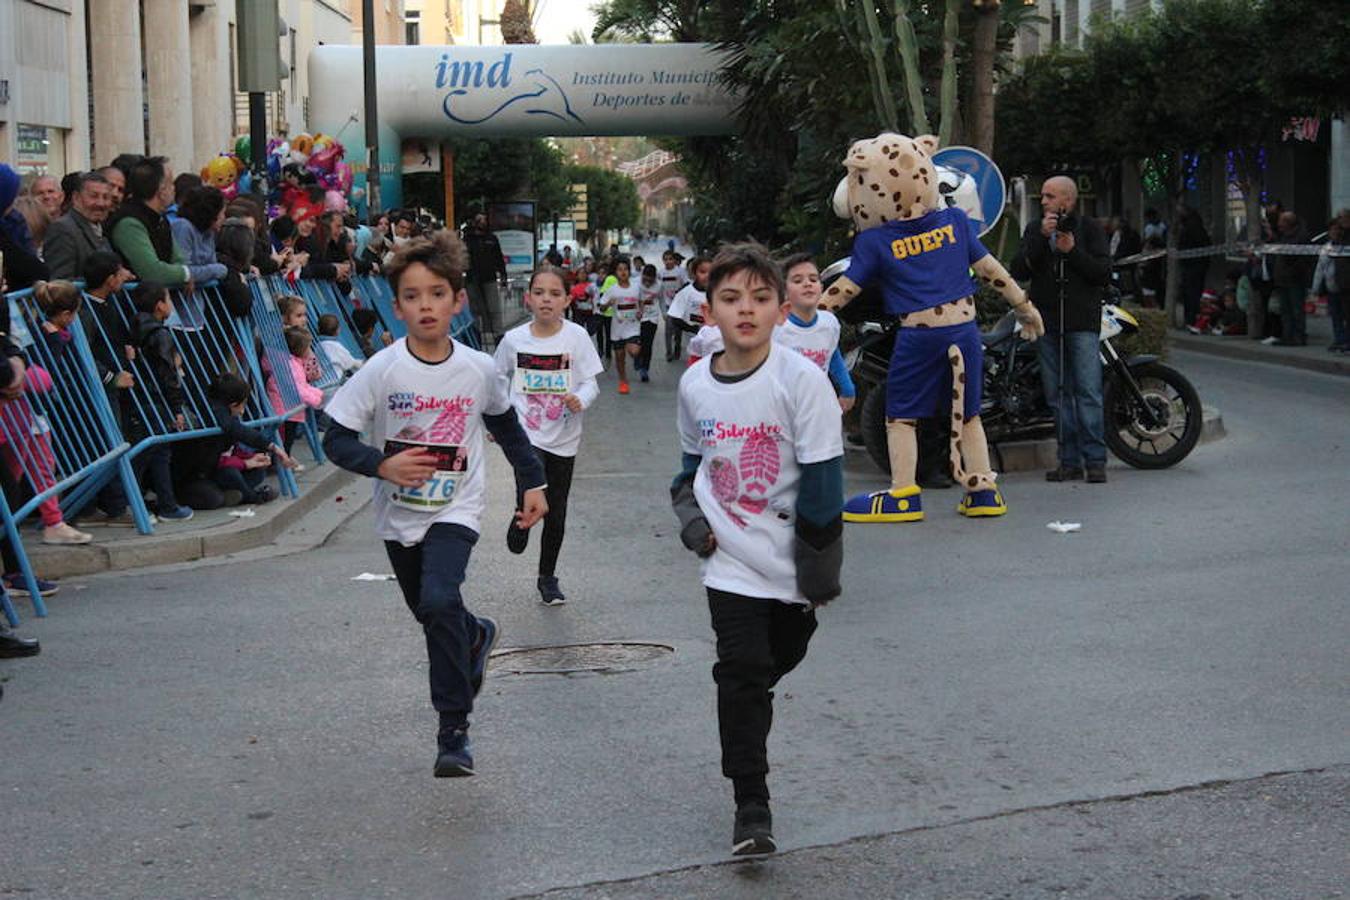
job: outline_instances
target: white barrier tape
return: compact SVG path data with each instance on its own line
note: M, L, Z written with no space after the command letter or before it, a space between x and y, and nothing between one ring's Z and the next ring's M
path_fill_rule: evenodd
M1325 254L1332 257L1350 257L1350 245L1302 244L1254 244L1242 242L1173 251L1163 249L1141 253L1114 261L1114 266L1131 265L1171 255L1178 260L1210 256L1253 253L1268 256L1284 255L1289 256L1319 256Z

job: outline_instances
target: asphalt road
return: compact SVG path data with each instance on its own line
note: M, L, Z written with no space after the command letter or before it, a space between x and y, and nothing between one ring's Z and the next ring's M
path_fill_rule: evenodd
M930 494L925 524L848 527L846 595L825 611L808 659L780 688L770 753L779 859L728 866L731 793L718 772L710 630L693 559L678 546L665 492L675 458L672 371L620 398L606 375L578 464L561 575L572 602L554 610L533 600L533 550L523 564L503 547L509 497L504 464L494 464L493 510L469 572L470 606L499 618L505 648L610 640L656 641L674 649L660 658L589 675L511 675L508 655L490 676L475 715L476 778L433 780L435 718L426 699L424 645L392 582L352 582L353 575L391 571L363 511L320 548L302 554L89 579L50 600L51 617L24 623L45 645L40 658L0 661L0 797L4 797L0 897L504 897L573 888L563 896L1324 897L1346 892L1350 713L1349 514L1350 380L1184 354L1175 360L1223 415L1230 435L1165 473L1111 467L1109 485L1046 485L1036 473L1004 478L1008 517L971 523L955 515L956 493ZM882 485L859 453L850 457L850 490ZM1082 522L1072 536L1046 530L1053 519Z

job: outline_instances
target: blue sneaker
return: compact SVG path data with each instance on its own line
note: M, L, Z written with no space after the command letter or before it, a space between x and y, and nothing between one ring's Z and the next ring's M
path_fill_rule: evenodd
M497 623L490 617L476 617L480 629L479 640L475 648L471 652L471 684L474 696L478 695L481 690L485 675L490 654L497 641L499 630Z
M31 595L24 577L21 572L3 574L2 581L6 592L13 596L20 597L30 597ZM48 597L57 593L61 588L56 581L35 577L40 597Z
M465 727L443 729L438 736L438 753L434 768L434 776L438 778L472 776L474 772L474 764L471 743Z
M1007 513L1007 507L998 489L987 489L967 493L958 507L958 513L967 517L994 517L1001 516Z
M194 511L189 507L180 505L176 509L167 511L162 510L157 513L158 518L162 520L177 521L186 521L192 519L194 515Z
M921 521L924 517L921 498L921 489L915 484L902 489L882 491L854 496L845 503L842 517L845 521L864 523L885 523Z

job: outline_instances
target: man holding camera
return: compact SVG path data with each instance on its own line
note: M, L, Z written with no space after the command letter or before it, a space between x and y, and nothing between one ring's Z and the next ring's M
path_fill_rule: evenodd
M1076 214L1077 188L1072 178L1056 175L1046 180L1041 189L1042 220L1028 224L1009 272L1020 281L1029 281L1028 295L1045 321L1046 335L1037 341L1043 388L1057 419L1058 467L1046 473L1048 482L1078 481L1084 477L1091 483L1105 483L1106 448L1104 443L1103 378L1098 346L1101 320L1101 292L1109 283L1111 269L1109 247L1105 234L1094 220Z

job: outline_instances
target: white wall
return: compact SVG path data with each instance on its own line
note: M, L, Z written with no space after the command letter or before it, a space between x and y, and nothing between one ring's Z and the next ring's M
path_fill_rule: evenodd
M1332 120L1330 163L1330 210L1333 215L1344 209L1350 209L1350 123L1343 119Z
M14 164L17 158L17 124L44 126L48 129L48 169L62 175L69 163L82 164L87 158L87 116L84 112L86 97L81 78L72 79L72 72L84 72L83 8L74 9L83 0L43 0L41 4L24 0L3 0L0 4L0 79L8 81L9 99L0 109L0 160ZM72 67L72 59L78 55L78 64Z

